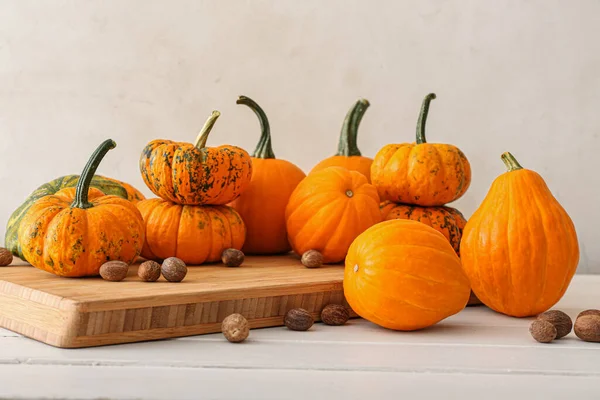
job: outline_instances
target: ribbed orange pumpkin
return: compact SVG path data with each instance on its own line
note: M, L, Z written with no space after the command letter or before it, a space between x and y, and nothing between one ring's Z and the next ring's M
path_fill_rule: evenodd
M446 238L439 232L425 224L409 220L390 220L378 224L368 229L353 241L346 258L343 286L345 297L352 309L361 317L386 328L395 330L410 331L428 327L462 310L466 305L469 298L470 288L468 279L462 269L460 260Z
M359 99L349 111L345 118L340 135L337 154L321 161L311 170L311 173L333 166L339 166L351 170L359 172L365 176L370 183L371 181L370 174L372 159L363 156L358 148L357 143L358 128L364 114L370 104L366 99Z
M197 265L220 260L222 252L228 248L241 249L244 243L246 230L242 219L234 209L228 206L187 206L175 204L166 200L155 198L141 201L137 205L143 217L146 229L146 239L142 251L142 257L155 260L159 260L174 256L191 265Z
M425 125L431 100L436 98L435 94L431 93L424 99L418 121L416 143L390 144L385 146L376 154L371 169L371 180L376 187L382 201L387 200L398 203L413 204L423 206L440 206L458 199L467 191L471 181L471 170L469 162L461 150L452 145L427 143L425 137Z
M341 167L331 167L308 175L296 188L292 194L286 209L286 218L288 237L293 249L298 255L312 249L321 252L325 263L336 263L344 260L349 247L352 242L358 235L371 226L381 221L381 214L379 210L379 200L375 187L368 183L365 176L356 171L351 171Z
M271 143L270 125L266 115L259 105L251 99L245 96L240 96L236 103L246 105L254 111L259 119L262 131L260 140L252 156L253 173L250 184L241 196L230 204L241 216L246 226L247 232L243 249L244 254L274 254L290 252L291 247L288 241L285 219L285 209L291 194L301 180L306 176L300 168L288 161L275 158Z
M461 246L461 255L464 269L471 281L474 292L483 303L495 311L517 317L533 316L549 309L559 301L565 292L576 270L579 259L578 241L574 225L567 213L554 197L541 176L534 171L522 168L509 152L501 156L509 170L495 179L488 193L480 206L469 220L464 230Z
M152 192L162 198L179 204L192 205L206 204L211 205L224 205L234 200L243 192L250 182L252 173L252 164L249 154L244 150L236 146L225 145L213 148L205 147L208 136L220 113L215 110L205 124L198 137L195 144L169 141L160 139L154 140L147 144L142 153L140 161L140 170L145 183Z
M91 157L81 175L76 188L65 188L55 193L41 198L33 203L21 221L18 234L20 246L26 259L35 267L60 276L77 277L98 275L101 265L107 261L116 260L132 263L139 256L144 240L144 229L142 217L133 203L118 196L105 196L100 190L90 187L90 183L101 160L108 151L116 146L115 141L107 140L101 144Z

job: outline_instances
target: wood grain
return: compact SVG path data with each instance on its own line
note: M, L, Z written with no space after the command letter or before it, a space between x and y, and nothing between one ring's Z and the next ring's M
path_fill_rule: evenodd
M0 326L53 346L67 348L87 347L220 332L220 322L231 313L240 313L247 318L252 328L283 326L283 317L290 308L305 307L318 321L323 307L331 303L347 305L342 291L343 266L336 265L313 269L303 267L296 256L290 255L269 257L248 257L240 268L228 268L221 264L190 266L185 280L179 283L170 283L162 278L156 282L143 282L137 276L137 264L130 267L127 279L120 282L110 282L97 278L61 278L29 266L18 265L0 269Z

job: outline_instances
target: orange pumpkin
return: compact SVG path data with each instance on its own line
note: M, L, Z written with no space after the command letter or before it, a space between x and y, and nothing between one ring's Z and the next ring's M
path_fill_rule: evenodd
M365 112L370 104L366 99L359 99L349 111L345 118L340 135L337 154L321 161L312 169L310 173L318 171L333 166L339 166L350 170L357 171L364 175L370 184L371 181L370 174L372 159L363 156L358 148L357 143L358 127Z
M118 196L106 196L98 189L90 187L90 183L99 163L107 152L116 146L115 141L107 140L100 145L90 158L75 188L66 188L37 200L29 209L23 218L19 228L19 240L24 256L35 267L60 276L77 277L98 275L100 266L107 261L116 260L132 263L139 256L144 240L144 227L141 215L133 203Z
M349 247L352 242L358 235L371 226L381 221L381 214L379 210L379 200L375 187L368 183L365 176L356 171L351 171L341 167L331 167L308 175L296 188L292 194L286 209L286 221L289 241L294 251L300 255L311 249L321 251L325 263L336 263L344 260Z
M574 225L568 214L553 196L542 177L534 171L523 168L510 153L504 153L501 157L509 170L495 179L487 195L464 229L461 250L463 266L472 283L473 291L482 302L493 310L515 317L526 317L536 315L549 309L559 301L565 292L576 270L579 259L578 241Z
M381 199L398 203L413 204L423 206L440 206L458 199L467 191L471 181L471 170L469 162L461 150L452 145L427 143L425 136L425 125L431 100L437 97L432 93L427 96L423 102L417 125L416 143L390 144L385 146L376 154L371 169L371 180L377 188Z
M205 124L194 144L159 139L151 141L144 149L140 161L140 170L145 183L152 192L162 198L179 204L192 205L206 204L211 205L224 205L234 200L243 192L250 182L252 173L252 164L249 154L244 150L236 146L225 145L213 148L205 147L208 136L220 113L215 110Z
M442 234L425 224L410 220L390 220L378 224L368 229L353 241L346 258L343 286L345 297L352 309L361 317L386 328L395 330L410 331L428 327L462 310L468 302L470 291L469 282L461 267L461 262L450 244Z
M141 201L137 205L143 217L146 229L146 238L141 254L145 259L160 260L175 256L192 266L220 260L222 252L229 248L242 249L246 233L244 224L238 213L232 208L228 206L189 206L176 204L162 199L153 198Z
M285 253L291 250L287 237L285 218L285 209L291 194L301 180L306 176L300 168L288 161L275 158L272 148L269 122L266 115L259 105L251 99L245 96L240 96L236 103L250 107L256 114L260 122L262 133L258 144L252 156L253 173L250 184L241 196L230 204L241 216L247 228L246 239L242 250L246 254L272 254Z
M388 201L382 203L380 207L383 220L402 219L408 219L424 223L443 234L450 243L460 257L460 242L463 229L467 222L461 212L456 209L449 207L423 207L411 205L393 203Z

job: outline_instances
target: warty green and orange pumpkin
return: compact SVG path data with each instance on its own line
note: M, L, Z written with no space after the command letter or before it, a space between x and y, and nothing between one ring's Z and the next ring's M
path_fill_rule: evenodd
M371 181L377 188L382 201L388 200L397 203L411 204L423 206L440 206L458 199L467 191L471 181L471 170L469 162L463 152L454 145L446 144L427 143L425 135L425 127L431 100L437 97L432 93L425 97L420 112L417 125L416 143L389 144L385 146L376 154L371 167Z
M523 168L510 153L504 153L501 157L509 170L494 180L488 193L465 227L461 244L461 256L464 269L472 284L473 291L484 304L497 312L516 317L533 316L548 310L559 301L567 289L578 265L579 257L578 241L574 225L568 214L551 193L543 178L535 171Z
M246 226L246 238L242 251L246 254L276 254L289 252L291 247L288 241L285 218L285 209L292 193L298 184L306 175L301 169L291 162L276 158L272 148L270 126L267 116L260 106L251 99L245 96L240 96L236 103L248 106L258 117L261 127L261 136L257 146L252 156L252 162L253 170L250 184L242 194L230 204L241 216Z
M252 163L249 154L242 148L230 145L224 145L216 147L206 147L208 136L220 113L214 110L197 137L195 144L160 139L154 140L147 144L142 153L140 160L140 170L144 181L150 190L159 197L178 204L191 205L225 205L236 199L246 188L250 182L252 174Z

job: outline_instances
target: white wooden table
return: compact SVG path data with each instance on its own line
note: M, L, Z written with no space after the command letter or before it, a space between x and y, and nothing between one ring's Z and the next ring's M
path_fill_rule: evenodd
M54 348L0 329L0 398L137 399L360 399L488 399L600 399L600 344L582 342L572 334L551 344L539 344L530 337L528 330L530 319L514 319L497 314L484 307L470 308L430 329L409 333L395 332L383 329L363 320L356 319L341 327L331 327L318 323L309 332L293 332L284 327L254 330L246 342L232 345L219 334L153 342L71 350ZM557 307L574 317L583 309L600 307L600 276L576 276L566 295Z

